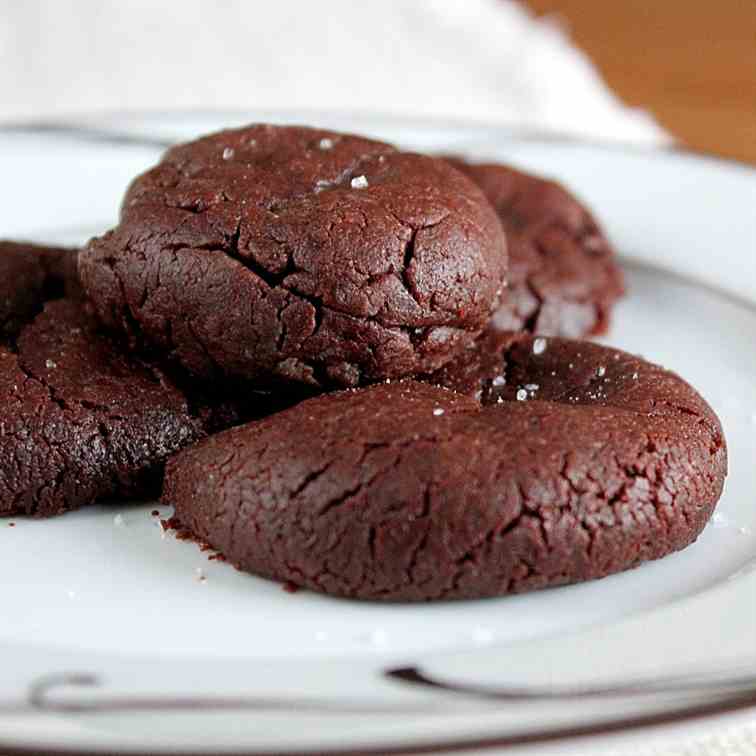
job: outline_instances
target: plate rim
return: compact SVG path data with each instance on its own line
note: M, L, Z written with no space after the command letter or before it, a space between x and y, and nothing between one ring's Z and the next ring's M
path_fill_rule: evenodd
M26 119L8 119L0 122L0 134L22 133L67 134L95 140L129 141L149 147L169 146L169 142L130 134L112 126L120 121L148 123L166 119L186 119L202 117L235 118L244 116L257 117L253 122L264 122L264 116L291 121L301 119L303 124L310 120L353 120L367 123L378 122L397 127L462 131L501 136L517 140L550 142L566 146L585 146L654 156L660 153L700 159L756 174L756 164L691 146L673 138L671 142L654 145L606 139L593 139L566 131L544 128L539 129L513 123L445 117L414 116L383 111L338 109L324 110L313 108L219 108L188 107L176 109L144 108L82 111L52 118Z

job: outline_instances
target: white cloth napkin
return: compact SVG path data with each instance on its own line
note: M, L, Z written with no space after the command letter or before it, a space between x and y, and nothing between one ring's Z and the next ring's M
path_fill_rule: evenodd
M624 106L606 86L586 56L573 46L556 20L537 20L521 5L503 0L383 0L379 2L284 0L257 2L250 0L138 0L102 2L95 0L27 0L5 4L0 20L0 120L46 119L107 110L202 108L245 108L332 109L482 122L553 133L655 145L670 140L648 113Z

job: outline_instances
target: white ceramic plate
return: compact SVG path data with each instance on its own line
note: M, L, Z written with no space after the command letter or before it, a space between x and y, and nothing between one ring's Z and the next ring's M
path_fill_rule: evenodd
M677 370L702 392L723 418L732 467L718 512L697 543L680 554L601 581L510 598L419 606L352 603L303 592L288 594L278 586L209 560L195 545L163 536L151 504L104 504L49 521L0 520L0 746L146 752L412 751L493 747L517 750L550 742L579 750L663 736L749 714L756 692L756 520L756 170L680 152L644 152L507 135L496 130L319 115L251 113L102 119L59 128L19 128L0 131L0 237L79 243L113 224L120 196L130 178L156 160L163 143L251 120L298 121L366 132L416 148L500 159L563 180L593 207L626 261L630 295L618 306L609 342ZM638 679L733 666L750 677L723 689L632 696L626 688ZM575 698L553 687L609 686L612 694ZM512 694L512 687L532 692L535 685L550 695L527 700Z

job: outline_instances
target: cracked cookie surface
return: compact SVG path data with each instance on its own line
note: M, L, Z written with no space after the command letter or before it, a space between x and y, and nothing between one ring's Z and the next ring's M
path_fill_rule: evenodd
M276 416L213 436L171 458L167 465L163 501L174 506L180 523L243 570L338 596L366 599L411 601L495 596L602 577L686 547L706 524L721 493L728 460L720 423L704 400L677 375L628 354L589 343L521 335L502 345L500 373L484 381L480 402L448 390L407 380L313 398Z
M214 402L192 396L161 370L124 353L111 340L97 333L77 302L63 299L48 303L34 321L22 329L12 348L0 347L0 516L16 515L51 516L108 497L138 496L158 492L164 458L214 430L254 416L255 399L249 396L243 412L232 402ZM255 407L263 415L265 401L262 397Z
M77 251L72 249L46 246L25 242L4 241L0 242L0 342L7 342L15 337L22 326L42 310L44 303L48 300L65 296L75 296L78 291L76 264Z
M399 151L389 145L355 136L305 128L258 125L216 134L170 149L158 165L135 180L125 196L118 227L90 243L80 258L80 276L102 322L127 334L136 343L154 347L200 378L230 377L264 384L308 384L319 389L346 387L437 369L477 337L497 305L506 270L506 244L500 222L478 187L444 160Z
M607 329L613 304L624 293L623 277L611 245L591 214L571 193L558 183L499 164L475 164L451 157L450 162L478 184L497 212L507 234L509 254L508 288L492 321L492 328L574 338L604 333Z

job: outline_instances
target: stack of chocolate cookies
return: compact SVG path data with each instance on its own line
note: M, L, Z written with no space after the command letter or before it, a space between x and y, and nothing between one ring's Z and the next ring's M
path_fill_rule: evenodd
M603 332L623 285L613 250L590 213L561 186L504 166L420 155L361 137L306 128L259 125L215 134L169 150L159 164L134 180L124 197L119 224L77 254L22 245L0 244L0 515L50 516L106 498L161 494L182 527L245 571L351 599L416 600L493 596L604 576L685 547L699 535L721 494L728 459L720 422L705 401L681 377L628 354L576 339Z

